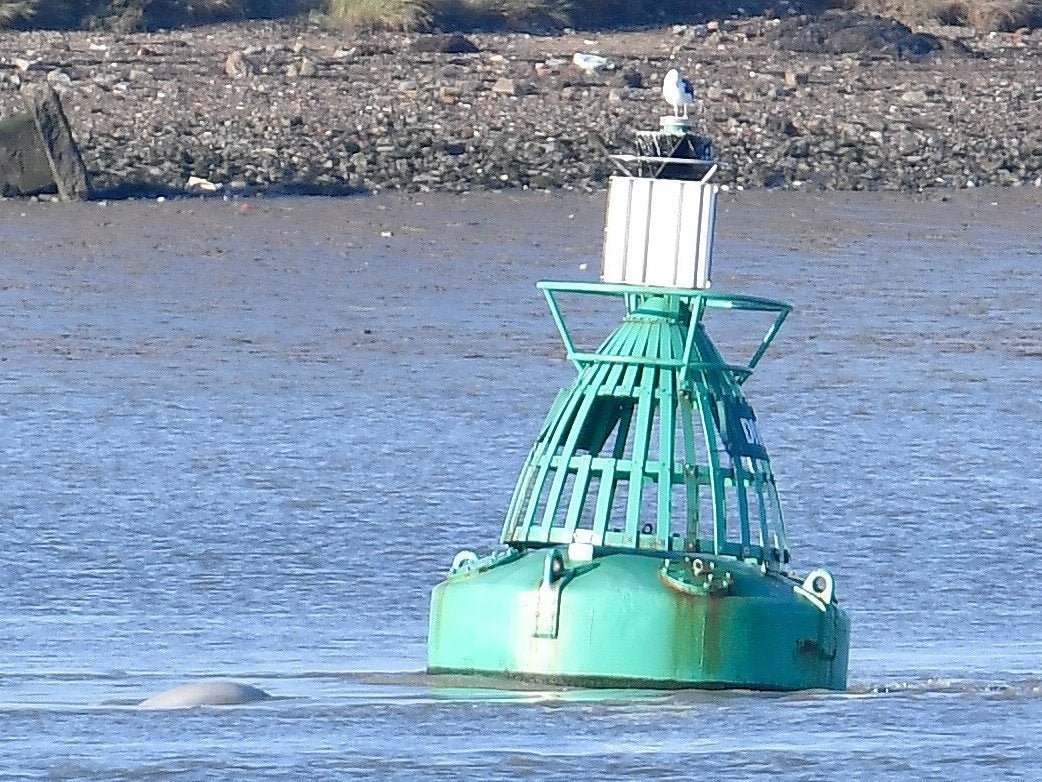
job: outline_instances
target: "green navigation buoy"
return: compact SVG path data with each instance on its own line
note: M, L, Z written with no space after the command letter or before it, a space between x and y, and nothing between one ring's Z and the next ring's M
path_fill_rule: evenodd
M774 476L754 413L741 390L791 309L784 302L709 291L716 194L710 143L673 123L658 132L638 133L638 154L612 157L621 172L610 182L601 283L540 282L577 377L559 393L523 466L502 528L501 550L483 558L468 550L457 555L445 580L433 589L428 642L429 673L483 674L578 686L677 688L842 689L846 686L850 620L837 604L832 574L820 567L800 576L793 573ZM576 347L558 300L568 294L616 298L625 308L624 320L595 351ZM769 324L744 359L727 361L710 337L706 324L725 314L756 313Z

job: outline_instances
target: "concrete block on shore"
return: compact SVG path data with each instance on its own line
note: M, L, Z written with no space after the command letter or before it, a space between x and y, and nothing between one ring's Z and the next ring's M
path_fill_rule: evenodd
M57 93L50 86L41 85L23 90L27 111L12 116L0 123L0 191L5 196L28 196L57 191L62 200L82 200L91 198L91 189L87 174Z
M54 179L33 118L29 113L19 113L0 122L0 196L23 196L34 195L55 190Z

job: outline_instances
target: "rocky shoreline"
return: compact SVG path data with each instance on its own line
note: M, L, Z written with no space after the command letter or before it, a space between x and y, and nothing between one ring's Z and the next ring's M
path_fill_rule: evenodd
M629 32L439 36L334 32L296 23L247 23L117 37L104 33L6 32L0 35L0 115L23 111L21 86L47 81L58 90L96 191L109 196L183 192L188 187L235 192L342 193L387 190L458 192L485 189L600 189L613 170L606 153L631 151L633 130L653 128L667 109L658 89L665 70L677 66L688 76L701 100L696 114L700 128L716 142L721 182L735 188L886 190L1042 185L1042 31L977 36L959 27L932 31L933 51L895 47L885 36L801 47L781 34L787 28L807 36L808 24L763 18ZM575 52L601 55L612 67L585 70L572 63Z

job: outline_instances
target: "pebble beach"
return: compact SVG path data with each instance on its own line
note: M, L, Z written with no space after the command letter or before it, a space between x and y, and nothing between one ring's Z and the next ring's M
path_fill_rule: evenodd
M183 192L190 187L210 192L339 194L390 190L459 192L506 189L601 189L614 169L607 154L631 151L634 130L655 128L669 109L660 95L661 78L669 68L678 67L693 84L698 100L692 114L697 130L714 139L721 170L716 179L729 188L920 191L987 186L1042 186L1042 31L978 35L966 27L932 30L933 51L911 55L869 38L854 48L824 44L819 51L794 51L784 29L805 31L815 22L754 17L626 32L567 31L553 35L509 34L427 35L338 31L298 22L253 22L120 36L95 32L5 32L0 35L0 116L23 111L22 87L46 81L57 89L96 191L104 195ZM601 67L584 69L574 63L576 53L594 55Z

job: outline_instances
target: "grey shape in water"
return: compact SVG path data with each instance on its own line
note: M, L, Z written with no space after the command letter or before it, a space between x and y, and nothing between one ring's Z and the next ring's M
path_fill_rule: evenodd
M208 705L238 705L270 699L270 695L259 688L231 681L205 681L186 684L166 691L146 699L139 704L140 708L157 709L182 709Z

